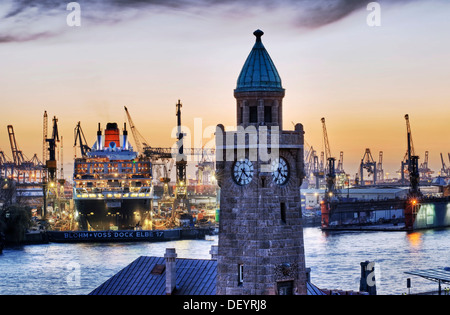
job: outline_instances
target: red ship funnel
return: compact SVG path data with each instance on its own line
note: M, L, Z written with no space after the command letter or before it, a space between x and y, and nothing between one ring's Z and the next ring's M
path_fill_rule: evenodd
M109 147L110 148L114 149L115 148L120 147L120 134L119 129L117 125L117 123L108 123L105 132L105 148Z

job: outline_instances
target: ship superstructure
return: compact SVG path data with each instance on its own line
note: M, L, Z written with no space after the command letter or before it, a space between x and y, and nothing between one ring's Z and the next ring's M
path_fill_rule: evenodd
M144 226L150 214L153 195L152 182L152 165L150 159L138 154L128 141L128 134L125 123L122 136L116 123L108 123L103 136L99 123L96 141L92 148L82 144L82 158L75 158L74 165L74 192L73 197L78 215L79 229L84 230L104 230L117 229L122 230L139 228Z

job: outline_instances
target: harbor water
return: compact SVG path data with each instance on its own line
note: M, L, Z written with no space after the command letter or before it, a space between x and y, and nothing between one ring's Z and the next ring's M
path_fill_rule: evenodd
M360 263L364 261L375 261L375 276L378 294L389 295L407 293L406 278L412 278L412 293L437 290L437 284L420 278L407 275L403 272L419 269L438 268L449 266L450 249L447 242L450 237L450 229L421 231L412 233L400 232L322 232L319 228L309 227L304 229L306 265L311 268L311 281L320 288L327 289L359 290L359 285L361 270ZM218 243L218 237L206 240L187 240L151 243L138 242L132 243L89 243L67 244L55 243L6 248L0 258L0 294L5 295L23 294L28 295L70 295L87 294L140 256L163 256L166 248L172 247L176 248L178 257L210 259L210 246Z

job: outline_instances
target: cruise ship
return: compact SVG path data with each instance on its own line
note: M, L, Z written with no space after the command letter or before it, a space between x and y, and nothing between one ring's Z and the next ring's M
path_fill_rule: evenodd
M150 214L153 196L152 175L152 165L150 159L135 152L128 140L128 133L125 125L121 136L117 123L108 123L103 136L100 124L97 134L97 140L91 149L86 152L81 158L74 158L74 178L73 197L80 230L130 230L143 227Z

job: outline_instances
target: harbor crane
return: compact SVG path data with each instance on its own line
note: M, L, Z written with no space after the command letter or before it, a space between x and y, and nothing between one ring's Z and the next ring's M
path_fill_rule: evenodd
M401 175L401 180L402 184L406 184L405 173L408 173L410 178L410 185L412 180L418 182L419 178L419 172L418 161L419 157L415 155L414 145L413 142L409 116L407 113L404 117L406 122L407 132L407 150L404 157L403 161L401 163L401 167L400 171ZM411 175L411 172L416 170L417 168L417 174Z
M43 147L42 162L43 160L44 164L48 157L47 144L46 140L48 136L48 118L47 111L44 111L43 120L43 142L42 149Z
M17 144L14 129L12 125L8 125L7 127L13 158L14 159L10 162L5 159L1 165L1 174L6 178L17 180L18 183L26 183L39 182L43 175L43 166L35 154L31 160L26 157L19 148ZM4 156L1 158L4 159Z
M383 160L383 151L380 151L379 154L379 159L377 165L377 181L380 182L384 181L384 177Z
M8 160L3 150L0 149L0 165L2 166L6 163L8 163ZM4 176L5 178L8 176Z
M342 150L340 153L340 157L338 161L338 165L336 171L337 174L345 174L344 167L343 168L344 157L344 153Z
M13 126L8 124L7 128L10 142L13 159L15 165L18 166L22 165L22 164L25 160L23 156L23 154L21 150L19 150L17 145Z
M187 191L186 186L187 186L186 179L186 174L187 158L184 153L183 146L183 140L184 134L181 129L181 109L182 105L179 99L176 105L177 127L177 140L178 138L177 145L178 153L176 157L176 193L177 199L185 199Z
M435 173L429 168L428 160L429 162L429 151L425 151L425 155L424 162L420 164L419 171L421 175L421 177L431 179L431 174Z
M361 158L360 169L360 181L361 185L365 186L364 177L364 169L368 172L368 176L373 175L373 183L375 186L377 179L377 164L373 158L371 153L370 148L366 148L365 153L362 159Z
M323 138L325 150L325 159L326 167L325 165L326 175L326 187L325 198L329 198L333 196L336 192L336 172L335 165L336 159L331 156L331 152L328 137L326 125L325 118L321 118L323 133Z
M323 138L325 151L325 159L327 162L330 157L331 159L331 152L328 137L326 125L325 120L325 118L321 118L323 133Z
M450 176L450 171L447 167L444 161L443 155L444 154L440 153L441 161L442 164L441 173L442 176Z
M209 184L212 182L211 181L215 180L215 164L214 160L210 159L209 155L203 154L198 164L196 165L197 169L196 173L197 183L200 184ZM205 149L203 148L207 144L203 145L202 149ZM306 165L305 168L306 170Z
M173 158L182 159L179 155L180 147L173 148L151 147L148 142L140 133L134 124L128 109L124 107L127 115L130 126L138 151L151 159L154 164L157 160L161 160L167 163ZM216 153L214 149L202 148L186 148L185 149L183 145L182 152L183 150L184 159L186 162L186 155L207 156L212 156ZM178 118L178 104L177 104L176 114ZM181 118L181 104L180 102L180 120ZM182 139L177 139L177 143L178 142L182 141ZM181 130L181 123L178 128ZM170 167L166 169L172 169ZM177 134L179 135L179 131Z
M419 186L420 178L419 167L418 163L419 157L415 155L410 124L409 119L409 115L406 113L405 117L407 128L407 147L408 149L407 154L408 158L407 163L410 182L410 186L409 195L413 197L417 197L421 196Z
M311 146L307 153L306 155L305 153L305 173L308 179L309 179L313 176L314 168L314 157L316 154L316 152L312 146Z
M60 140L59 135L56 116L54 116L53 121L52 137L51 138L47 138L46 141L48 144L49 159L46 161L46 165L48 172L50 181L54 181L56 178L57 165L56 156L56 150L57 144Z
M316 180L316 189L319 189L320 187L320 179L324 178L325 177L325 173L323 167L323 165L319 162L319 158L316 153L316 151L314 151L313 154L313 174Z
M11 147L12 159L9 159L4 152L0 150L0 175L6 182L8 189L10 198L6 198L7 202L17 202L20 198L20 202L35 207L41 206L41 202L39 196L26 194L18 195L16 188L22 186L25 190L31 187L36 188L42 188L41 184L44 176L44 166L35 153L30 161L18 147L13 125L8 125L7 129Z
M409 174L409 189L408 196L404 211L405 219L405 227L412 227L412 223L420 208L420 199L422 198L422 194L419 187L420 181L419 162L418 164L419 157L415 155L409 119L409 115L407 113L405 117L407 128L407 170ZM404 175L403 166L403 161L402 164L402 184Z
M133 122L128 110L126 106L124 106L124 107L133 136L135 143L136 147L136 151L141 155L144 151L145 147L148 147L148 143L145 139L140 133L137 129Z
M167 199L170 196L169 191L170 176L174 161L173 159L172 159L169 166L166 164L163 165L163 168L164 176L159 178L161 179L160 180L163 184L163 199Z
M44 196L43 217L44 218L46 217L47 207L48 202L52 203L53 209L55 209L56 205L59 204L58 194L57 179L57 146L60 141L58 127L57 123L58 119L54 115L53 122L52 134L51 138L46 138L45 140L47 145L48 153L48 159L44 161L47 175L43 181Z
M84 133L81 127L81 123L79 121L78 123L74 130L74 140L75 156L76 158L76 149L77 143L78 141L81 153L81 157L86 157L87 152L91 151L91 149L87 144Z
M152 161L152 165L163 166L164 175L158 179L163 183L164 190L163 194L164 198L159 202L159 206L162 204L169 204L172 208L172 219L175 219L176 212L185 209L190 214L190 206L187 191L188 184L186 175L187 161L187 156L200 156L203 158L197 166L200 172L204 171L207 166L214 167L214 162L207 158L215 155L215 150L211 148L189 148L185 148L184 139L185 134L182 132L181 119L181 111L182 105L179 99L175 106L175 112L177 119L177 139L176 146L171 148L155 147L151 147L145 139L139 132L133 122L130 114L126 106L125 109L137 148L136 150ZM170 174L173 164L175 164L176 175L175 196L168 198L169 190ZM160 169L153 168L156 173L160 175Z
M415 154L413 142L411 128L408 113L407 115L406 113L405 118L407 129L408 147L407 156L408 154L408 159L411 159L411 156L414 156Z

